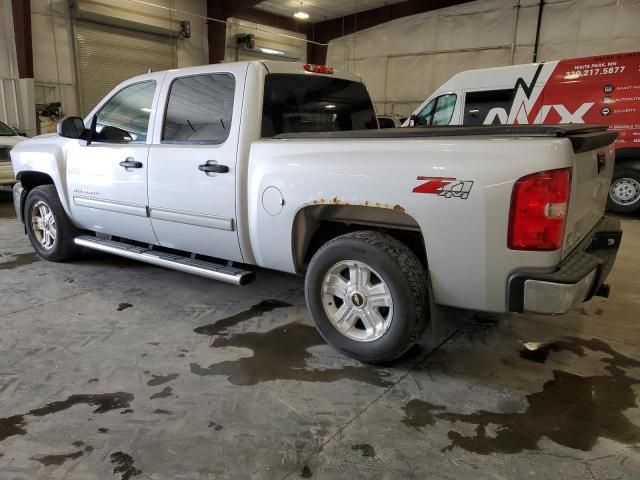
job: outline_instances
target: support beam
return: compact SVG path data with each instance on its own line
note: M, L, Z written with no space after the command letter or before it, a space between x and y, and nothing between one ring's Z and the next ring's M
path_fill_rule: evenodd
M208 19L207 26L208 52L210 65L224 62L226 50L226 24ZM216 0L207 0L207 17L214 18L222 21L226 21L226 9L222 1Z
M327 46L317 45L318 44L307 43L307 62L311 64L317 64L322 65L326 63L328 48Z
M31 18L30 0L12 0L12 11L17 60L19 74L19 78L34 78L32 41Z

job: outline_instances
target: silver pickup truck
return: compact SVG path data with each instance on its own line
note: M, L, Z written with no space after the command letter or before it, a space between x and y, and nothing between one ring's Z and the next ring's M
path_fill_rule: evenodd
M41 257L55 262L70 259L84 247L241 285L253 279L252 265L306 275L306 301L317 328L329 343L349 356L368 362L385 362L397 358L422 336L430 319L430 304L484 311L560 314L595 295L607 295L606 277L612 267L621 238L620 223L603 215L613 167L615 134L597 126L514 126L379 130L372 104L360 77L323 66L259 61L205 66L146 74L117 85L84 119L71 117L61 121L57 133L20 142L10 153L18 183L13 190L16 209L32 245Z

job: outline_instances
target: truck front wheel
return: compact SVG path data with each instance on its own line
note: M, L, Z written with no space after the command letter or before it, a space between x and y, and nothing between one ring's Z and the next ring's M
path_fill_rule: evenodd
M618 213L627 214L633 213L640 210L640 171L630 168L619 168L614 171L609 193L607 205L607 210Z
M78 232L74 225L69 220L60 202L54 185L43 185L33 188L29 193L25 203L24 220L28 237L33 247L41 258L51 261L64 261L72 258L78 253L79 249L74 243L74 239Z
M408 350L422 335L429 321L429 308L426 270L412 251L402 243L388 235L373 231L359 231L340 236L330 241L320 248L312 258L306 274L305 291L307 304L319 332L328 343L348 356L367 363L382 363L395 360Z

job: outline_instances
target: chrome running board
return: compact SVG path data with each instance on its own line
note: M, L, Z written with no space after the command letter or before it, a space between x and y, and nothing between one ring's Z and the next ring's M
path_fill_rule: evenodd
M254 273L229 266L169 253L154 250L108 239L89 236L80 236L75 238L74 243L80 246L160 266L236 285L245 285L254 279Z

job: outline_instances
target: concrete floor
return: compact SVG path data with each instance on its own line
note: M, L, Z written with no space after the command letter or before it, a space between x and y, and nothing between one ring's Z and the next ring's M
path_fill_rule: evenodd
M95 253L69 264L46 263L35 257L3 193L0 216L0 479L233 479L328 478L355 479L638 478L640 470L640 339L638 253L640 249L640 220L624 219L625 237L611 280L612 298L596 299L564 317L490 316L467 321L439 349L417 349L392 368L373 368L348 360L324 344L311 325L304 306L302 278L261 270L255 283L241 288ZM546 342L533 352L526 349L522 342Z

